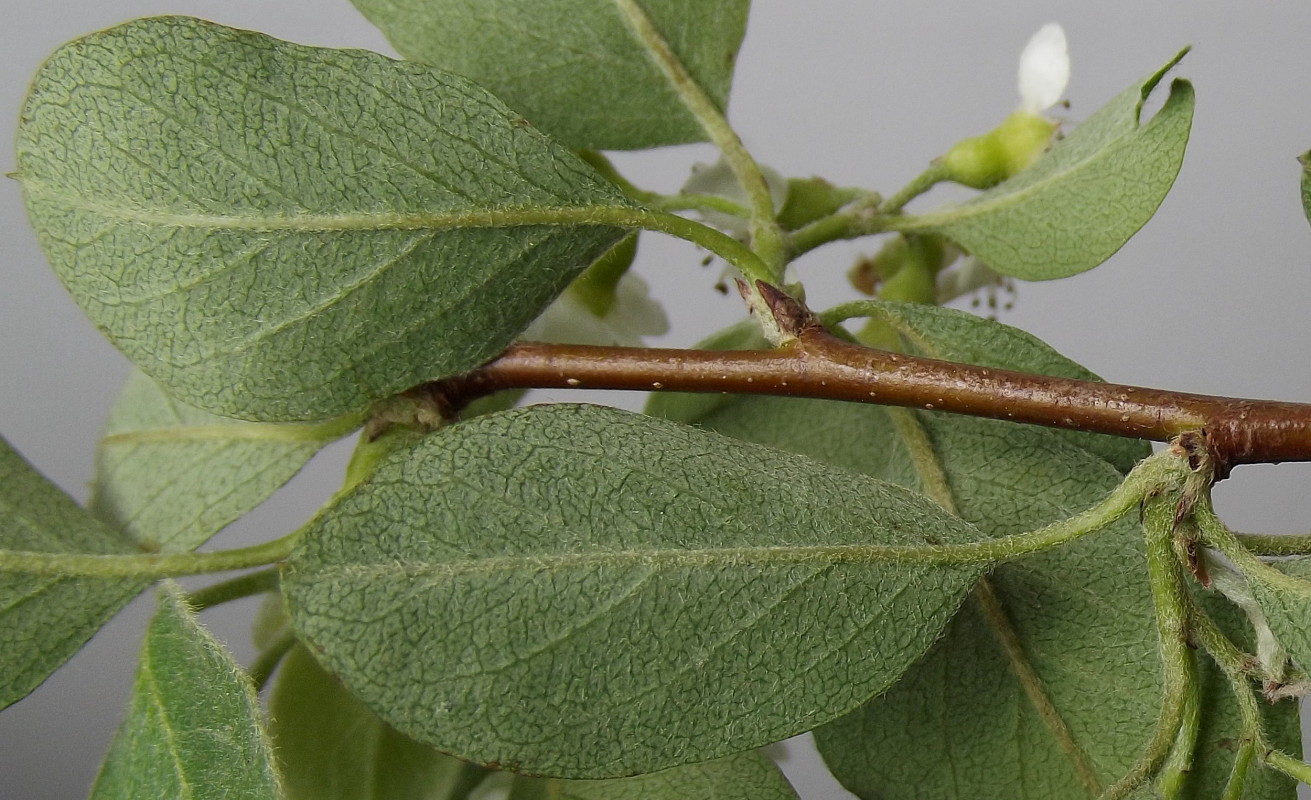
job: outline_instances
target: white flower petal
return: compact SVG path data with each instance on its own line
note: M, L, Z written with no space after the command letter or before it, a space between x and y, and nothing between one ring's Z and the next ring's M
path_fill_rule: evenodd
M1031 38L1021 54L1018 73L1018 83L1021 100L1020 109L1038 115L1055 105L1064 93L1070 77L1070 65L1067 41L1062 27L1055 23L1046 24Z

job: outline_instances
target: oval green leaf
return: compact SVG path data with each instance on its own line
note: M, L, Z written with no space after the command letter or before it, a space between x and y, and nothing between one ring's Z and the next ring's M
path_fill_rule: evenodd
M542 310L574 276L626 233L597 217L627 207L616 189L477 85L449 73L364 52L309 48L184 17L135 21L69 44L52 56L34 80L18 133L18 172L30 216L52 265L83 309L131 359L183 401L217 414L266 421L311 421L352 413L419 382L467 370L497 353Z
M745 33L750 0L559 0L549 3L527 3L516 0L352 0L360 11L379 27L402 55L464 75L484 86L551 135L577 148L634 149L706 140L704 128L680 98L678 87L653 56L653 47L665 46L696 84L722 112L726 107L736 56ZM634 23L636 17L646 17L662 45L644 37Z
M98 448L90 511L147 551L186 551L198 547L225 526L260 504L294 475L322 447L356 427L351 419L321 424L257 424L214 415L175 400L141 372L132 373L111 412Z
M893 682L934 640L980 572L978 567L933 568L892 557L885 545L973 541L974 528L903 489L793 456L685 426L600 407L556 405L515 410L456 425L383 462L372 476L318 516L285 566L283 589L295 630L369 707L405 734L472 761L568 778L618 777L718 757L785 738L843 714Z
M135 552L131 544L88 514L59 489L33 469L7 442L0 438L0 709L26 696L78 650L100 627L150 582L141 580L41 576L5 570L3 550L56 553L106 554Z
M282 797L269 741L263 729L262 712L250 681L223 647L198 623L177 586L169 582L160 591L160 606L146 632L128 714L117 733L91 793L92 800L138 800L142 798L247 798L251 800L276 800Z
M1126 90L1079 125L1032 166L965 203L893 221L890 227L905 231L933 231L951 239L999 273L1027 280L1044 280L1069 276L1093 268L1111 256L1151 218L1171 187L1180 169L1190 130L1194 104L1193 88L1186 80L1175 79L1162 109L1144 124L1140 118L1144 101L1168 71L1184 56L1186 49L1142 83Z

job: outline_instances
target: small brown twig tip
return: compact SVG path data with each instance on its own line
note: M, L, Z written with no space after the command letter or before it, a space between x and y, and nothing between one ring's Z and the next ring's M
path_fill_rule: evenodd
M756 290L769 310L780 330L784 333L794 337L798 336L807 328L818 324L813 315L803 304L782 290L762 280L756 280Z

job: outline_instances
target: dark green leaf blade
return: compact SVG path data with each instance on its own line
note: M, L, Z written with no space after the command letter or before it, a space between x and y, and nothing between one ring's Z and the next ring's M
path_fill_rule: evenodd
M693 79L721 110L726 108L735 59L745 32L749 0L729 0L707 3L696 0L559 0L529 4L512 0L352 0L362 13L381 29L402 55L462 74L488 88L544 130L572 146L601 149L634 149L705 140L706 134L626 18L630 8L646 16Z
M138 20L66 45L49 59L33 82L18 134L18 172L30 216L53 267L86 312L128 356L181 400L214 413L266 421L316 420L348 414L421 381L470 369L503 348L589 263L625 233L593 222L595 210L625 208L623 197L568 150L537 132L490 94L457 75L364 52L309 48L184 17ZM566 210L577 224L554 224Z
M931 568L883 560L874 545L973 540L977 533L923 499L898 488L682 425L591 406L544 406L478 418L429 437L408 454L398 454L316 520L285 567L283 591L295 629L366 704L402 732L466 759L570 778L616 777L721 756L783 738L831 719L886 687L931 643L979 572L975 567Z
M297 645L281 663L270 701L270 734L274 743L288 800L388 800L393 797L420 800L446 800L472 767L400 734L367 709L317 663L305 648Z
M111 412L98 448L90 511L148 551L187 551L199 546L220 529L260 504L295 474L318 450L354 427L350 420L320 424L257 424L216 416L174 400L143 372L132 373Z
M110 579L37 576L0 570L0 709L24 697L81 648L101 626L149 583L138 579ZM104 554L134 552L130 544L94 519L30 466L8 443L0 439L0 549L19 551Z
M950 238L999 273L1028 280L1042 280L1065 277L1093 268L1111 256L1152 217L1174 182L1181 165L1190 130L1195 97L1190 83L1175 79L1162 109L1145 124L1139 119L1144 100L1187 50L1139 84L1129 88L1079 125L1030 168L965 203L905 218L894 226L905 231L933 231Z
M160 607L147 629L128 713L113 742L91 794L93 800L157 798L240 798L276 800L282 796L269 742L262 725L262 713L250 681L226 651L198 622L177 586L169 582L159 592Z

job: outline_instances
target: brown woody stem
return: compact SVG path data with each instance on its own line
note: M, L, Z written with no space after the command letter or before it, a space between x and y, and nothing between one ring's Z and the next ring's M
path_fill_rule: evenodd
M512 388L574 388L772 395L817 398L911 407L1164 442L1188 431L1200 431L1215 462L1217 480L1238 464L1311 460L1311 405L1209 396L1022 373L892 353L847 342L829 333L797 302L768 287L777 322L796 338L774 350L720 351L516 343L494 360L466 374L425 385L420 389L452 414L477 397Z

